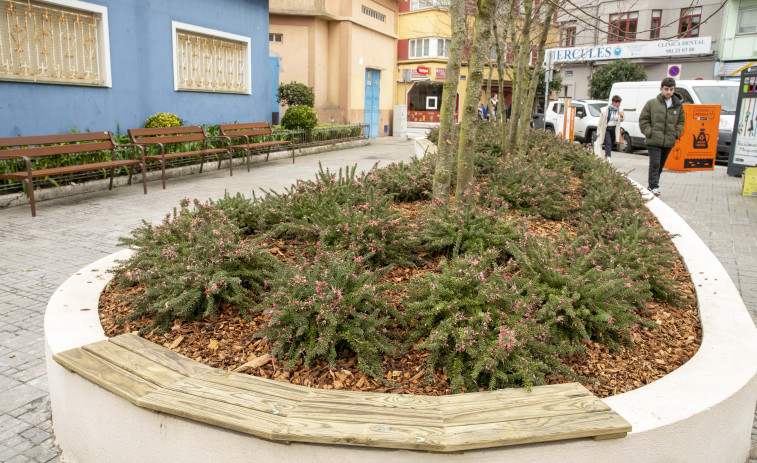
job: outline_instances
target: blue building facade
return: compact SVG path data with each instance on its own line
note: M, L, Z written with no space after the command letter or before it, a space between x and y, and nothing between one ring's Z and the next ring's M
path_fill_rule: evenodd
M188 124L271 121L271 75L268 64L268 0L95 0L80 2L75 0L33 1L34 12L24 11L27 1L0 1L9 11L0 32L11 30L10 40L0 44L0 136L37 135L83 131L114 131L143 126L146 117L159 112L175 113ZM92 43L97 43L101 53L97 74L86 67L95 53ZM89 10L104 17L93 27L80 20ZM94 40L93 30L99 26L100 40ZM26 25L26 31L19 35L17 24Z

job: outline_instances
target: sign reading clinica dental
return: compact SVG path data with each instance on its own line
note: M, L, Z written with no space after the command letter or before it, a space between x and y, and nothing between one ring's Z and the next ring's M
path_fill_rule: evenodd
M604 60L627 59L650 57L658 57L705 54L712 54L711 37L695 37L689 38L643 42L637 42L591 46L548 49L546 53L552 55L552 63L562 63Z

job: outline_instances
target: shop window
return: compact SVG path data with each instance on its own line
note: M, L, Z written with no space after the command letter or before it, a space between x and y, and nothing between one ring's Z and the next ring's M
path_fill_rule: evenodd
M5 14L0 19L0 80L111 87L107 7L74 0L39 1L25 0L0 0L0 7Z
M652 10L652 16L650 28L650 39L659 39L660 37L662 21L662 10Z
M681 10L681 16L679 24L679 37L699 37L699 27L701 19L701 7L697 7L695 8L685 8Z
M616 43L628 41L634 41L636 37L638 18L638 12L629 12L629 13L610 14L609 24L610 22L610 28L608 36L608 43Z
M738 20L738 25L737 34L752 34L757 33L757 8L753 8L749 9L743 9L739 11Z
M172 21L173 37L174 89L178 91L194 91L250 94L251 85L250 38L243 36Z
M423 82L416 82L411 89L408 95L408 111L438 111L443 89L443 82L437 82L425 81Z

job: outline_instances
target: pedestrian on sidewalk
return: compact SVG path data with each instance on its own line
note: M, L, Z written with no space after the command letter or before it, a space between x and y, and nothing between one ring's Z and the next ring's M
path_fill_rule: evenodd
M498 110L497 111L498 103L498 94L495 93L491 98L490 101L490 114L492 122L497 120Z
M651 192L656 196L660 196L659 185L660 175L670 152L682 134L685 118L681 96L675 93L676 82L673 78L667 77L661 81L660 94L647 102L641 112L639 119L640 130L646 138L645 143L648 149L649 160L648 185Z
M597 131L597 138L603 141L605 154L605 159L609 162L611 162L612 149L618 139L620 141L622 136L620 122L624 121L624 114L622 109L620 109L620 104L622 100L620 96L614 95L611 100L611 104L602 108L600 112L599 121Z

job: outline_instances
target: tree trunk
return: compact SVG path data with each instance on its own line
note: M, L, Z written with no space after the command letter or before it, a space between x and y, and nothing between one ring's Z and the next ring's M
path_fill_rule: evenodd
M557 3L548 1L548 5L538 38L538 56L534 67L531 81L528 90L526 98L524 102L520 119L519 141L518 145L520 149L525 149L528 135L529 120L539 80L539 76L542 71L542 63L544 59L546 42L552 22L552 17L557 8Z
M450 55L446 67L445 81L443 90L440 119L440 127L438 143L438 153L433 184L433 199L448 205L449 201L451 182L451 176L454 152L457 147L451 141L452 132L455 122L455 110L458 84L466 35L465 31L464 0L451 0L450 5L451 31L451 42Z
M496 0L477 0L478 8L472 54L469 64L469 71L466 89L466 96L462 114L462 119L458 152L458 164L455 202L459 204L473 182L474 158L473 141L470 135L471 127L475 124L477 117L477 107L481 97L483 78L483 68L491 35L491 22L496 4Z
M501 127L501 143L504 151L504 146L506 125L504 124L506 116L506 101L503 96L504 74L505 67L503 45L505 43L505 39L507 35L507 28L503 32L501 41L498 31L497 21L493 20L493 39L495 44L497 71L498 69L498 86L502 102L501 104L505 111L502 112L503 116L503 123Z
M530 30L532 22L533 4L533 0L524 0L524 15L522 27L520 29L520 40L515 55L515 94L514 101L511 108L511 119L514 123L510 125L510 129L507 142L507 146L514 148L518 139L518 132L523 129L518 122L520 121L522 112L524 111L524 104L527 94L527 75L528 61L531 53L530 34Z

